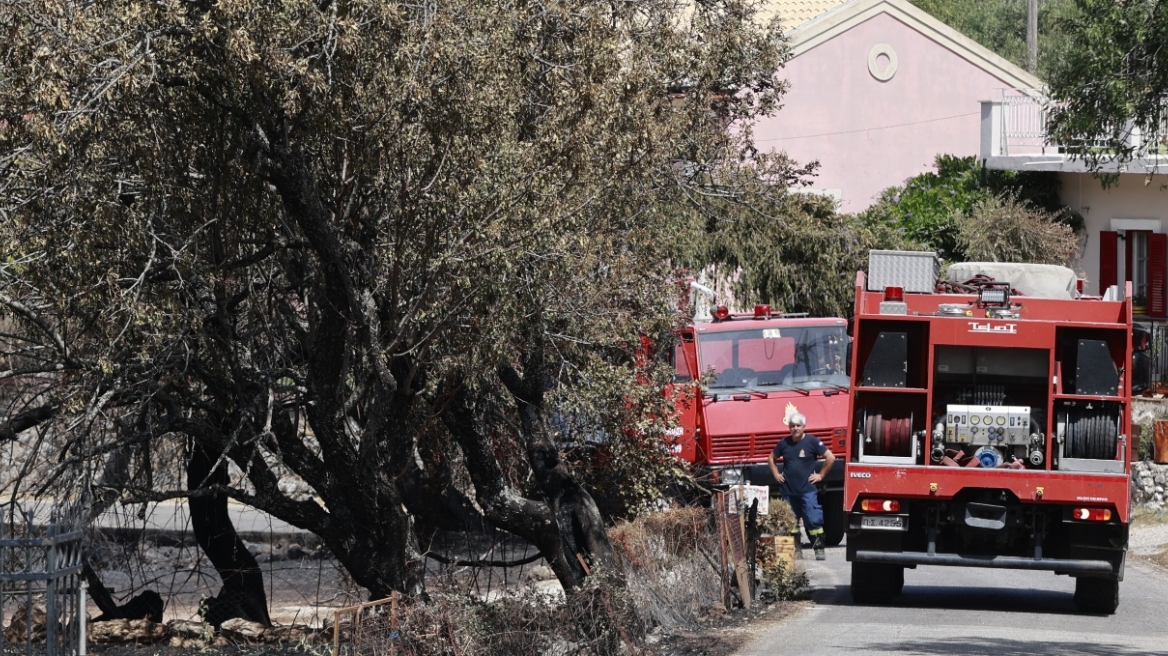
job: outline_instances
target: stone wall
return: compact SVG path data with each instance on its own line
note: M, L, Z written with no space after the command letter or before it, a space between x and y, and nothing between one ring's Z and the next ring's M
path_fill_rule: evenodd
M1159 509L1164 506L1168 487L1168 465L1155 464L1151 459L1152 455L1153 427L1156 420L1168 419L1168 399L1161 399L1137 397L1133 399L1133 424L1138 424L1143 431L1139 441L1145 445L1143 451L1148 460L1133 462L1132 489L1133 503L1146 506L1151 509Z
M1155 464L1149 461L1133 462L1132 492L1134 504L1146 506L1150 509L1157 510L1164 506L1168 487L1168 465Z

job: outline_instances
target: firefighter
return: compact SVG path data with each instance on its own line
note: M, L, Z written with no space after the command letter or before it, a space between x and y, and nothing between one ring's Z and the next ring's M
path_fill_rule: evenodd
M825 550L822 508L818 502L816 485L829 473L835 461L835 456L816 436L805 434L806 418L802 413L796 412L788 416L789 435L778 442L768 460L773 477L781 484L780 494L790 505L797 519L801 519L812 542L813 549L817 560L825 560ZM825 458L821 472L814 471L820 454ZM777 458L783 458L784 470L781 474L776 463ZM797 544L800 539L796 525L795 534Z

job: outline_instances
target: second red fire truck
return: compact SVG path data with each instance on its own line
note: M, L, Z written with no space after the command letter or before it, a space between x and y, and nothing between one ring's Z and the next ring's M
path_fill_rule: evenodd
M817 318L773 312L768 305L756 305L752 312L734 313L724 306L717 307L708 320L696 320L672 335L673 343L666 349L676 371L672 392L678 400L679 423L672 441L675 456L699 466L719 485L748 484L777 486L766 461L776 443L788 434L787 419L795 411L807 416L807 431L837 453L842 453L849 404L848 343L844 318ZM841 458L820 486L819 498L824 508L825 540L830 546L838 545L844 537L843 478L846 464Z

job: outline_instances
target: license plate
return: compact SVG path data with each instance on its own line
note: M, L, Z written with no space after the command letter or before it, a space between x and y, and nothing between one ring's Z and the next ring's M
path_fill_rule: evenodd
M874 529L904 530L904 517L900 516L862 516L860 524L861 528Z

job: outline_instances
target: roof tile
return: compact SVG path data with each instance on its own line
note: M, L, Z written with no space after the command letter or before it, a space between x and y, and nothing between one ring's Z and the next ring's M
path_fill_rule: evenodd
M781 20L781 25L784 30L789 30L815 18L840 5L845 4L846 0L770 0L762 13L767 16L776 16Z

